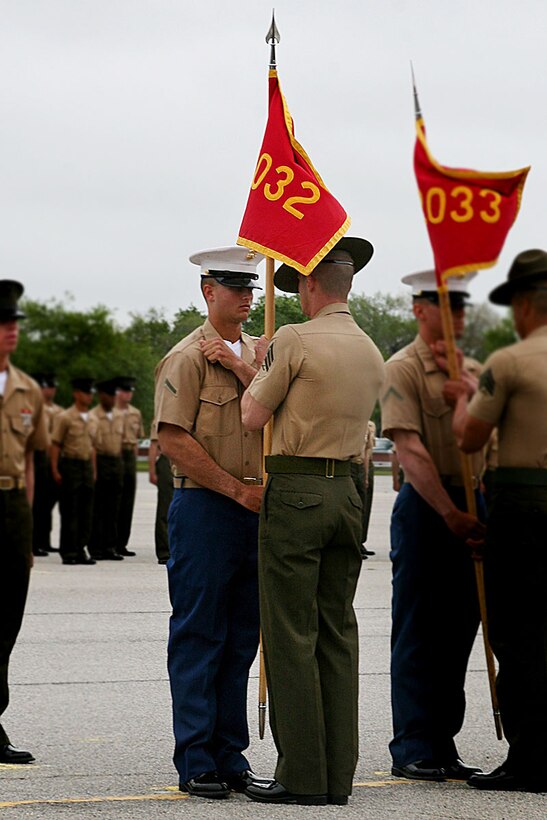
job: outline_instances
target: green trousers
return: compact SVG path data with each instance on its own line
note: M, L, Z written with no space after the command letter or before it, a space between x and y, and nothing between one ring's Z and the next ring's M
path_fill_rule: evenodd
M546 545L547 521L547 486L498 486L495 481L487 524L487 534L484 558L484 568L490 643L499 663L497 691L505 736L509 743L508 766L519 774L523 780L547 789L547 553Z
M122 476L122 486L117 527L117 550L121 552L126 549L129 542L130 537L136 491L136 478L137 460L135 450L123 449L122 454L123 469Z
M360 570L361 503L351 477L328 478L316 476L276 474L269 476L260 517L259 565L260 605L270 709L270 723L279 756L275 778L291 792L302 794L350 794L358 753L358 638L356 617L352 605Z

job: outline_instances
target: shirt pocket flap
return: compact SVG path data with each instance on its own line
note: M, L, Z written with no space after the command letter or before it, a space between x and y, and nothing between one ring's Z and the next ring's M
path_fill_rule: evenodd
M322 495L313 493L303 493L291 491L281 491L281 497L282 503L293 508L300 509L305 509L315 507L321 505L323 500Z
M426 415L438 418L450 412L450 408L447 404L442 396L438 397L434 397L429 395L423 395L423 408Z
M235 399L237 399L238 395L237 390L231 386L215 385L217 386L203 386L200 393L200 401L218 406L222 406Z
M11 427L13 431L26 437L32 430L32 419L30 415L24 417L24 419L20 416L13 416L9 417Z

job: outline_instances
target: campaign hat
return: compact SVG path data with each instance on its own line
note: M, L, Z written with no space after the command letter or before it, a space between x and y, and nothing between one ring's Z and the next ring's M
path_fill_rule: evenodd
M508 273L507 281L496 287L489 295L489 300L494 304L507 306L511 304L512 299L516 292L530 290L547 288L547 252L540 249L531 249L519 253L515 258Z
M212 278L224 286L238 288L243 287L247 288L262 289L256 282L259 278L257 271L258 264L265 258L263 254L241 246L228 246L196 252L189 257L190 262L199 266L202 281Z
M345 258L338 258L338 251L343 251L351 257L354 275L370 261L374 251L372 244L367 239L343 236L318 264L327 263L346 265L351 264ZM276 271L274 275L274 284L280 290L290 293L298 293L299 272L288 264L282 264Z

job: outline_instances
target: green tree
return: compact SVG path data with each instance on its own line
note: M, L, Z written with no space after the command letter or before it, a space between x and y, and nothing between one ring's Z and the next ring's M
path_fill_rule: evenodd
M484 342L484 357L485 359L493 352L498 349L515 343L518 338L514 328L513 322L511 316L507 316L497 322L497 324L486 331Z
M288 296L275 296L275 328L276 330L283 325L288 324L298 324L307 320L301 310L299 298L297 294ZM253 336L261 336L264 332L265 295L262 295L252 307L248 318L244 325L245 332Z
M416 334L417 328L410 303L404 296L393 296L386 294L377 293L370 297L362 295L352 295L349 299L349 307L356 322L372 339L386 359L412 341Z

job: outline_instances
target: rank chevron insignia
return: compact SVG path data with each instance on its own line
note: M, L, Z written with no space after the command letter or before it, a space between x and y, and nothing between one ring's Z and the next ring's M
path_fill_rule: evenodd
M266 353L265 358L262 365L262 369L266 372L269 370L274 360L273 344L271 344L268 349Z

